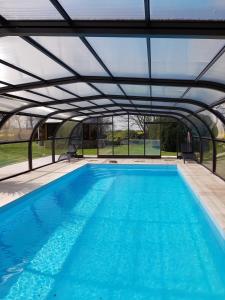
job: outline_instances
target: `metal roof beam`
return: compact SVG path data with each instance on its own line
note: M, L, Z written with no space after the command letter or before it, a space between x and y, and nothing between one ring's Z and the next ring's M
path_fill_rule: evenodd
M73 76L69 76L71 77L66 77L40 81L36 81L23 84L13 85L8 86L0 88L0 94L11 92L19 91L38 88L75 83L79 82L90 83L103 83L120 84L143 85L165 86L184 87L189 87L206 88L215 90L220 91L225 93L225 84L209 81L200 80L198 81L193 80L171 79L166 79L144 78L120 77L112 77L114 78L103 76L79 76L81 77Z
M212 38L225 38L225 24L223 21L209 20L153 20L149 21L143 20L127 20L123 21L115 20L70 20L69 25L67 20L49 20L45 21L39 20L10 20L10 25L1 21L2 25L0 27L0 35L23 36L78 36L82 37L87 36L129 36L136 37L147 36L168 38Z

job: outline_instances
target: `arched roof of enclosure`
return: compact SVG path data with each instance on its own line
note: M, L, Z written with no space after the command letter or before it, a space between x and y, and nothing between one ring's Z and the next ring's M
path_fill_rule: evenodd
M23 115L34 116L44 119L52 117L61 120L74 119L79 120L90 117L126 114L163 114L176 117L195 127L202 136L206 134L216 139L225 139L225 4L223 0L210 0L203 4L200 0L195 1L185 0L181 2L177 0L115 0L111 1L73 0L8 1L2 0L0 4L0 103L0 128L14 115Z

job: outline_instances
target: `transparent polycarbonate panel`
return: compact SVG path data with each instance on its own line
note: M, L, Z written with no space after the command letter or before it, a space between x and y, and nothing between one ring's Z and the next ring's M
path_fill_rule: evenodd
M92 106L92 104L90 102L86 101L80 101L78 102L73 102L73 104L79 107L85 107Z
M193 111L197 111L201 109L201 108L200 106L187 103L183 102L184 103L175 104L176 107L178 107L186 109Z
M92 115L90 116L94 117L98 117L103 116L99 113L92 113ZM104 115L105 115L105 114L104 113Z
M56 138L69 138L71 134L72 130L73 130L77 123L77 122L70 120L72 121L67 121L62 124L59 128L56 134Z
M51 98L54 98L58 100L70 98L74 97L71 94L64 91L58 88L51 86L49 87L39 88L35 89L31 89L31 91L42 94L43 96L47 96ZM47 101L49 101L48 99Z
M39 102L47 102L51 101L51 99L44 97L40 95L38 95L28 91L16 91L18 92L13 92L7 93L15 96L16 96L25 98L29 100L33 100Z
M62 17L54 7L51 3L50 1L42 0L35 1L31 0L23 0L19 1L15 0L2 0L0 1L1 9L1 13L4 18L11 20L39 20L58 19L62 19Z
M79 102L74 102L74 106L75 105L79 107L88 107L93 105L89 102L87 101L81 101Z
M201 143L199 138L195 138L194 136L193 141L193 151L198 162L200 162L200 150L201 146L200 142Z
M0 141L11 141L28 140L30 137L35 126L40 120L40 118L33 117L20 115L14 115L8 119L6 123L4 123L4 124L0 131Z
M184 98L188 99L197 100L210 105L224 98L225 98L225 93L211 89L203 88L191 88L184 96Z
M153 86L151 87L152 93L152 97L163 97L170 98L168 97L175 98L180 98L186 90L186 88L184 87L180 87L162 86Z
M216 158L216 173L224 179L225 179L225 143L216 142L217 157Z
M69 140L68 138L66 139L56 139L55 142L55 161L61 160L61 159L65 159L65 154L68 150L69 144ZM63 155L64 153L64 157ZM61 158L60 157L61 154Z
M51 108L55 108L58 109L63 110L72 109L70 110L75 109L77 108L73 106L68 104L57 104L55 105L51 105Z
M32 77L27 75L23 73L13 69L1 63L0 64L0 68L1 80L10 84L20 84L24 83L38 81ZM2 52L1 49L1 43L0 46L0 57Z
M67 112L65 113L60 113L54 114L54 118L67 119L73 117L77 115L77 113L73 112Z
M203 139L202 140L202 144L203 158L203 162L202 160L203 165L207 167L208 169L212 170L213 168L213 142L211 140Z
M221 57L216 60L216 61L209 69L201 78L203 80L213 81L221 83L225 83L225 55L224 53Z
M95 87L102 91L104 94L111 95L123 95L122 91L119 88L116 84L99 83L92 83Z
M150 86L146 85L134 85L125 84L121 85L125 92L128 96L144 96L149 97L150 95Z
M97 105L106 105L113 104L113 102L107 99L100 99L96 100L92 100L91 102Z
M106 121L107 123L104 124L104 118L102 118L101 123L102 124L98 124L98 154L107 156L108 155L112 155L113 153L113 138L112 123L108 123L107 120ZM111 120L112 122L112 117Z
M104 112L106 110L103 108L92 108L91 110L94 112Z
M63 121L56 119L51 118L47 119L45 123L60 123Z
M161 152L160 139L160 124L155 124L147 123L149 124L145 124L145 155L150 156L160 156Z
M208 1L200 0L168 0L150 0L151 19L177 19L184 20L182 19L189 20L225 20L225 2L222 0L206 0Z
M91 19L98 20L96 19L105 20L111 19L109 20L140 19L145 19L144 1L140 0L116 0L110 1L98 0L92 1L94 0L59 0L60 4L64 7L72 19Z
M201 117L201 118L210 128L215 138L220 139L225 139L225 124L223 124L221 120L216 117L215 115L208 111L205 110L197 114Z
M45 79L49 79L62 77L71 76L71 73L54 61L40 51L24 40L19 37L8 36L1 38L0 51L0 56L3 60L15 65L20 68L30 72L33 74Z
M73 83L69 84L61 85L61 87L79 96L83 97L90 96L99 95L99 93L97 91L87 84L85 83L79 82L77 83Z
M191 111L197 111L202 107L200 107L196 105L191 104L183 102L182 102L182 98L181 101L182 103L172 102L159 102L153 101L152 104L153 105L165 106L177 108L182 110L183 109L187 109ZM177 112L179 113L180 111L178 110Z
M81 122L75 122L77 123L71 133L70 138L70 144L73 145L76 150L77 148L77 155L82 155L83 153L82 148L83 130L83 123ZM82 119L78 120L76 121L82 121Z
M211 138L210 132L209 131L205 124L203 122L193 115L189 115L188 118L188 119L193 122L198 129L202 138L203 137Z
M137 106L140 105L144 105L148 106L152 104L152 102L150 101L144 101L136 100L132 100L132 103Z
M47 107L42 106L40 107L29 108L22 110L22 113L30 114L47 116L47 115L52 113L56 111L57 110Z
M113 99L113 101L119 105L122 104L130 104L130 101L129 100L119 99Z
M225 118L225 103L223 103L214 107L213 108L214 110L219 111Z
M44 166L44 165L52 163L52 141L50 140L39 140L41 141L36 141L32 142L32 164L33 168Z
M129 154L132 155L144 155L144 116L129 115Z
M159 78L191 79L195 79L218 52L222 48L224 44L224 40L208 39L186 39L178 38L180 39L170 38L151 38L151 69L152 77Z
M148 60L146 40L145 38L137 38L105 37L89 37L88 40L97 53L109 69L114 76L142 77L149 77L148 66Z
M173 110L171 107L171 109L167 109L166 107L166 109L162 107L163 108L158 109L154 108L152 108L152 112L162 112L169 115L174 114L176 115L178 113L181 115L185 116L189 114L189 113L182 111Z
M152 101L152 106L161 106L172 107L176 106L177 103L173 102L161 101Z
M70 37L56 36L58 37L52 36L31 37L35 40L40 44L47 49L57 57L68 65L78 73L82 75L97 76L97 75L102 76L106 76L108 75L94 57L88 49L78 37Z
M81 113L88 114L92 112L89 110L80 110L79 113Z
M188 128L188 130L189 128L193 136L197 136L198 137L199 136L198 132L195 127L194 127L192 123L190 123L188 119L182 119L182 123L184 123Z
M83 124L83 155L87 156L96 156L97 154L97 133L98 129L97 124L97 119L93 118L87 120L85 120Z
M27 171L28 171L28 144L29 143L26 142L22 143L0 144L0 179L20 173Z
M1 96L0 99L0 111L4 111L9 112L15 109L21 108L24 107L29 104L28 102L19 100L17 99L12 99L5 97Z
M107 111L108 110L112 111L117 110L121 108L118 106L115 106L111 107L107 107Z
M87 118L88 117L82 116L78 116L71 118L75 121L81 121Z
M114 116L113 119L113 141L114 151L114 155L128 155L128 116L126 115L122 115L124 116Z
M0 83L0 88L6 87L7 85Z

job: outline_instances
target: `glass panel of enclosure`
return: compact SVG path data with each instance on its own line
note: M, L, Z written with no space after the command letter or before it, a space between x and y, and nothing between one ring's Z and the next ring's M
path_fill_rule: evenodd
M188 119L193 122L198 129L200 133L201 137L211 138L210 132L209 131L206 125L194 115L190 115L189 114Z
M70 137L70 136L72 132L72 131L76 125L77 123L74 121L67 121L63 123L59 128L56 134L56 138L65 138Z
M145 123L145 155L148 156L160 156L161 152L160 135L160 124L149 123Z
M177 133L177 123L175 122L169 122L167 123L161 123L160 131L161 147L161 155L164 156L176 156L177 154L177 138L178 140Z
M83 155L86 156L97 156L98 153L97 148L97 132L98 126L97 128L97 123L84 123L83 126Z
M150 3L151 19L169 19L178 20L176 19L187 20L191 20L189 19L196 20L225 20L225 3L221 0L213 1L215 0L210 0L204 1L204 6L202 0L197 0L193 1L189 0L185 1L175 0L170 1L160 0L151 0Z
M195 157L196 158L199 163L200 161L200 155L201 143L200 138L196 137L193 137L193 150Z
M202 162L204 166L205 166L212 171L213 167L213 142L211 140L207 139L202 139L202 146L203 160Z
M185 147L186 150L187 139L187 135L189 131L187 127L183 126L178 126L177 133L178 142L177 151L177 156L180 157L182 156L182 152Z
M9 118L3 126L0 131L0 141L12 141L29 140L29 139L34 128L37 123L40 119L35 117L29 116L17 115L13 115L13 116Z
M144 116L138 115L130 115L129 118L129 155L140 156L138 155L143 156L144 154Z
M0 144L0 179L6 178L6 177L15 175L23 172L28 171L28 142L20 142L16 143L12 143Z
M99 118L98 122L98 155L112 155L113 153L113 134L112 117L108 117L110 118Z
M128 116L126 115L122 116L114 116L113 119L113 141L114 155L128 155Z
M32 142L32 167L35 168L52 163L52 140L46 140L42 139L42 140Z
M58 161L62 159L65 159L65 155L64 154L68 151L69 143L69 138L60 138L55 140L55 161Z
M216 142L217 157L216 166L216 173L224 179L225 179L225 142Z
M206 110L199 112L198 114L201 118L210 128L213 134L214 138L219 139L225 139L225 125L221 122L219 118L218 118L213 114L210 112Z
M82 143L83 127L81 122L77 124L74 128L71 134L70 140L70 144L74 145L74 146L76 150L77 155L81 155L83 154L82 147Z

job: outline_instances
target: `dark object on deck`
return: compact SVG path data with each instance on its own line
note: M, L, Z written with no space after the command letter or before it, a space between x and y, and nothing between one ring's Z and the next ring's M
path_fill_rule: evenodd
M187 161L196 161L196 157L194 153L192 152L182 152L182 156L184 163Z
M70 160L73 158L77 158L78 160L77 150L78 152L78 146L73 144L70 144L68 148L68 151L67 152L62 154L59 156L58 161L67 159L70 163Z
M117 163L117 161L115 160L110 160L109 163Z

